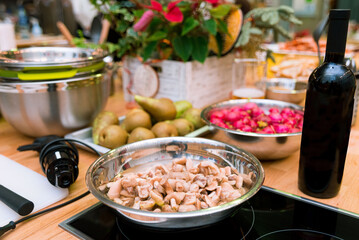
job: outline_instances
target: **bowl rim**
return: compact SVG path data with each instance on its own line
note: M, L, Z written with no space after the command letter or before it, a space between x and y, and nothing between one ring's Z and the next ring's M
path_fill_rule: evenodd
M308 83L303 81L298 81L297 79L287 78L270 78L265 81L266 90L272 92L272 93L289 94L301 94L306 92ZM293 82L301 84L303 86L305 86L305 88L296 90L297 89L290 90L292 89L285 90L279 89L275 89L271 88L271 86L268 87L268 84L274 82L272 83L283 82L285 81L293 81Z
M262 164L254 155L247 151L230 144L214 140L197 137L196 138L186 137L165 137L161 138L157 138L145 140L124 145L120 147L111 150L106 153L93 162L88 169L85 178L87 187L92 194L99 200L106 205L122 212L137 214L142 216L158 218L183 218L194 217L212 214L235 207L248 200L258 192L263 184L265 177L264 170ZM106 162L106 158L111 157L114 153L123 151L125 152L132 151L131 148L135 150L145 143L150 142L153 144L160 142L171 142L174 141L184 141L189 143L199 141L204 141L209 144L214 144L223 146L227 146L238 151L240 151L248 155L253 160L252 164L256 165L259 170L258 175L258 179L249 191L240 197L227 203L213 207L208 207L210 208L186 212L154 212L135 209L121 205L105 197L94 185L92 179L92 174L93 170L98 168L104 162ZM127 164L126 160L123 164Z
M212 109L219 108L225 108L249 102L258 103L262 103L264 102L268 104L281 105L285 104L287 108L288 107L294 108L296 110L300 110L304 112L304 107L296 104L277 100L265 99L231 99L233 100L228 100L215 103L204 108L201 112L201 117L204 122L208 125L217 129L222 130L228 133L236 135L252 137L285 137L301 135L301 132L289 133L281 133L269 134L249 132L245 132L229 129L224 128L210 122L207 116Z
M31 47L19 49L4 51L0 51L0 66L5 67L14 68L37 67L49 67L47 68L62 66L66 66L70 64L74 67L83 63L89 63L93 62L100 61L108 55L107 51L100 48L95 49L91 48L67 47L55 47L48 46L44 47ZM28 60L18 60L7 56L12 55L19 54L35 52L43 53L47 51L56 52L84 53L85 51L89 56L78 58L72 58L54 61L33 61L32 59Z

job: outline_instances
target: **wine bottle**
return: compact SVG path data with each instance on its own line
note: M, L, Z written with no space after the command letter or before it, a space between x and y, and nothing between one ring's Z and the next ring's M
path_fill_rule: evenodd
M340 189L344 168L350 133L354 102L354 94L356 86L356 82L353 72L343 64L345 52L350 10L338 9L332 9L329 14L329 24L328 28L326 52L324 62L312 72L308 81L300 152L298 183L299 189L304 193L311 196L319 198L330 198L336 196Z

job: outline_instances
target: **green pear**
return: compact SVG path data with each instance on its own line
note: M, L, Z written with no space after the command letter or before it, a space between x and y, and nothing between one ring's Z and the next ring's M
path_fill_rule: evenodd
M118 117L114 112L108 111L103 111L99 113L94 120L92 126L92 137L94 144L99 144L99 134L101 130L105 127L109 125L118 125L119 123Z
M169 122L165 121L167 122L159 122L154 125L151 130L155 135L157 138L166 137L171 137L178 136L178 132L175 126Z
M179 100L181 101L176 101L174 102L176 109L176 118L180 118L181 115L187 110L191 108L192 108L192 104L189 101L185 100Z
M118 125L108 125L100 131L99 136L99 145L112 149L119 147L127 143L128 135L128 134L123 128Z
M182 118L177 118L179 119L176 119L171 122L176 128L178 132L179 136L184 136L188 134L193 131L194 131L194 127L193 123L192 123L186 119Z
M128 138L127 143L131 143L143 140L155 138L155 137L154 133L150 130L146 128L141 127L137 127L131 132Z
M172 100L171 100L167 98L162 98L158 99L136 95L135 96L135 101L146 111L157 121L160 122L160 121L171 120L175 119L176 115L176 108Z
M133 108L135 109L131 109L125 116L127 117L135 113L141 112L144 111L143 109L139 108Z
M196 108L193 108L186 110L182 116L181 117L186 119L192 123L193 123L194 126L196 130L204 126L205 124L201 117L201 109Z
M127 114L126 115L124 120L122 121L121 126L122 127L129 133L133 132L131 131L138 127L143 127L149 129L153 126L152 125L150 114L143 110L139 109L138 109L135 111L133 110Z

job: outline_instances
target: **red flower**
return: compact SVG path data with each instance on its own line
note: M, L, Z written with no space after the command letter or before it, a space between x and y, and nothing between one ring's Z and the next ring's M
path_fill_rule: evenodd
M207 2L212 4L213 5L217 5L219 2L219 0L204 0Z
M176 6L181 0L176 1L174 2L170 2L168 5L167 12L163 10L163 9L162 5L158 2L154 0L151 0L151 6L143 6L148 9L154 10L163 14L166 19L171 22L182 22L183 20L183 14L177 6Z
M163 12L163 9L162 5L158 2L154 0L151 0L151 6L149 6L145 5L144 7L148 9L154 10L159 12Z
M175 5L178 5L176 4L182 1L180 0L179 1L171 2L170 2L168 6L167 13L165 14L164 15L166 19L172 22L182 22L183 20L183 15L179 8Z

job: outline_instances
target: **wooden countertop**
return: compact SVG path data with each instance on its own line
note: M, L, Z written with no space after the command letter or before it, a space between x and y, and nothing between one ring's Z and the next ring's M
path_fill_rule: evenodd
M297 184L299 155L299 151L287 158L281 160L271 161L263 161L262 163L265 170L265 180L264 185L289 193L304 197L350 211L359 214L359 186L357 176L359 169L359 122L357 117L356 122L352 129L342 185L340 192L336 197L329 199L318 199L307 196L298 190ZM59 209L26 221L17 225L16 229L10 231L1 237L3 239L75 239L77 238L59 227L58 224L85 209L98 202L91 194L69 205ZM0 154L18 162L23 165L30 168L38 173L43 174L39 164L39 158L38 153L33 151L19 152L16 150L18 146L31 143L34 139L23 135L15 130L4 119L0 119ZM84 178L88 167L97 157L95 154L79 149L80 154L79 163L79 176L75 183L70 186L69 191L69 196L65 199L53 205L64 202L77 196L87 191ZM128 110L124 101L121 93L116 93L108 102L106 109L116 112L120 116L125 114Z

